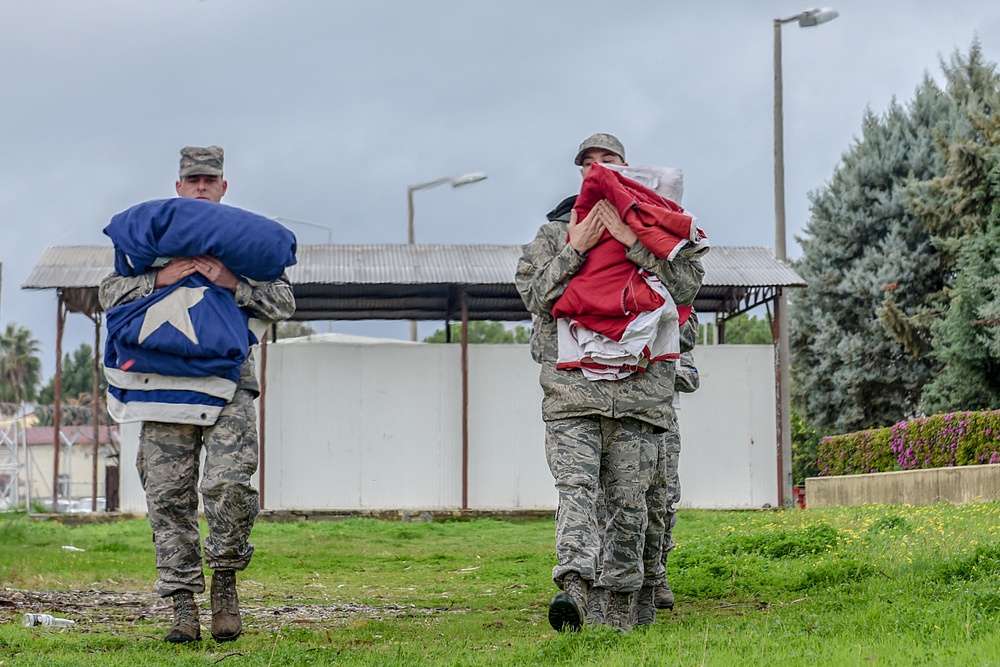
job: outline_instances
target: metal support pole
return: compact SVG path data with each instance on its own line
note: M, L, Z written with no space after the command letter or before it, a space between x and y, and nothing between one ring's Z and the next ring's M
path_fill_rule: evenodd
M787 296L779 289L775 304L777 329L775 333L776 421L778 488L777 507L783 507L792 498L789 378L789 356L787 306ZM777 18L774 22L774 136L775 222L775 258L781 261L786 261L786 224L783 137L782 45L781 38L781 28L784 21Z
M57 314L56 345L55 353L56 357L54 384L54 396L53 435L54 454L52 492L53 512L58 513L59 468L61 444L60 432L61 420L61 399L62 385L61 381L62 359L62 340L64 329L66 309L61 290L57 297Z
M468 383L468 300L466 291L463 287L460 294L462 314L461 353L462 391L462 509L468 509L468 469L469 447L468 416Z
M258 437L259 449L259 507L262 511L265 506L266 441L266 412L265 408L267 383L266 373L267 369L267 359L268 331L265 332L260 344L261 350L260 381L259 412L259 433ZM276 334L276 325L272 325L271 329Z
M100 348L100 327L101 317L98 312L93 319L95 326L95 336L92 391L92 411L93 433L94 438L93 447L92 478L92 497L91 512L98 512L97 498L98 480L98 465L100 441L99 437L100 409L99 383L100 365L98 352Z

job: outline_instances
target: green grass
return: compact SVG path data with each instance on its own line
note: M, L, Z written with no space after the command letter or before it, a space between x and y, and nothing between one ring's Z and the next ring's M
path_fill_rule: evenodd
M601 627L557 636L546 621L547 603L556 590L550 580L554 529L552 520L514 521L483 520L407 523L360 519L326 522L258 523L252 536L257 549L252 565L238 580L245 611L245 634L236 643L218 644L210 639L182 647L161 642L167 626L166 609L152 593L155 577L150 530L144 519L75 527L0 514L0 666L97 665L426 665L996 665L1000 659L1000 505L992 503L962 506L872 506L824 510L748 512L681 511L668 573L679 602L674 613L661 614L654 625L623 636ZM26 611L44 612L44 596L80 602L55 611L79 622L72 629L24 628L19 621ZM114 595L141 597L138 604L115 603ZM207 638L207 609L202 624Z

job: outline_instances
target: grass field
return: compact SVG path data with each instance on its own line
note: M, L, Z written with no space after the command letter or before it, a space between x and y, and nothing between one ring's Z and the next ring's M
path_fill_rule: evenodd
M150 529L145 519L72 527L11 514L0 515L0 665L67 665L425 665L998 665L1000 654L1000 504L901 506L747 512L681 511L668 573L678 599L676 611L660 615L654 625L623 636L601 627L559 636L546 623L547 602L556 591L549 578L554 559L553 522L484 520L411 523L358 519L325 522L257 523L253 537L257 550L251 567L238 578L246 631L236 643L218 644L208 634L207 596L202 595L204 641L176 647L160 641L169 624L169 608L153 592L155 577ZM47 612L78 621L72 629L24 628L20 619L25 612Z

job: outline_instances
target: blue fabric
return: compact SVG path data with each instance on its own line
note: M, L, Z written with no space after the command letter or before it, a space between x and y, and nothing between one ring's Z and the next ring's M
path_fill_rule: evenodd
M103 231L115 245L115 271L122 276L143 275L160 258L186 257L204 254L215 256L235 274L256 281L271 281L279 278L287 267L295 264L296 241L293 233L275 221L254 213L219 203L188 198L174 198L143 202L115 215Z
M133 421L137 415L162 421L211 425L235 390L251 344L259 342L247 326L252 313L237 306L232 293L197 273L140 299L111 308L107 314L108 336L104 358L106 368L121 372L109 374L109 393L118 401L109 401L109 410L117 421ZM144 202L114 216L104 230L115 245L115 271L122 276L139 276L155 266L158 259L209 254L219 259L236 275L252 281L272 281L281 277L287 267L295 264L295 235L273 220L233 207L194 199L178 198ZM141 390L147 374L180 379L183 388ZM233 383L226 399L204 393L207 378L224 380ZM121 375L118 386L113 382L111 375Z
M140 299L114 307L108 311L106 321L108 337L105 349L104 366L134 373L151 373L182 377L222 377L236 382L250 345L258 342L248 328L249 313L237 306L230 292L213 284L199 273ZM202 300L187 311L198 340L195 344L176 327L166 321L140 343L140 335L150 306L161 302L180 287L192 288L205 287Z

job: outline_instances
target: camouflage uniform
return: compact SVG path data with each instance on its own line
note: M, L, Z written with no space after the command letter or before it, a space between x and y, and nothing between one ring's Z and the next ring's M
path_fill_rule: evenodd
M681 446L679 427L675 420L673 427L661 433L658 440L657 465L652 484L646 494L649 517L644 558L647 570L644 585L652 585L665 582L665 565L668 554L675 546L671 533L676 522L676 509L680 499L680 482L678 469ZM699 331L698 318L693 311L690 317L681 330L681 356L676 367L675 392L688 393L695 391L699 385L698 371L694 364L692 351Z
M596 583L602 587L623 593L638 590L644 579L641 563L647 519L644 478L652 473L657 433L670 429L675 420L673 408L674 362L651 363L646 373L637 373L618 381L590 381L578 370L557 370L557 326L550 309L566 288L569 280L587 260L567 243L569 214L576 197L569 197L548 215L550 222L542 226L533 241L526 245L516 271L515 284L533 318L531 349L533 359L541 364L540 383L543 389L542 415L546 425L546 456L559 493L556 534L558 563L552 573L557 585L568 573L577 572L592 585L597 572L597 560L601 542L595 514L596 495L603 478L607 499L607 538L603 546L604 569ZM660 278L677 304L690 304L698 292L704 272L699 260L683 249L673 261L659 260L638 241L625 255L629 260Z
M160 422L143 422L136 464L146 496L155 547L158 573L157 592L165 598L179 591L203 592L205 588L198 521L198 489L202 494L209 533L205 541L205 564L212 569L245 570L254 550L248 539L259 508L258 492L251 486L250 480L258 465L258 444L254 400L260 393L252 349L243 365L235 394L214 425L206 427ZM240 280L234 298L239 306L248 308L260 319L273 322L287 319L294 311L294 299L286 276L278 280L252 286ZM99 293L100 303L105 310L150 294L154 290L155 270L139 276L126 278L114 273L102 281ZM199 490L198 483L201 449L205 450L205 463Z

